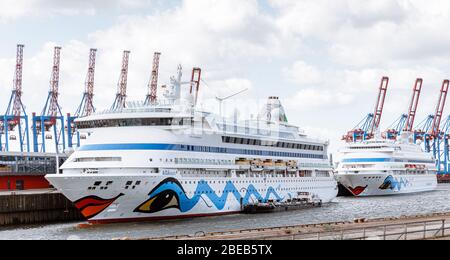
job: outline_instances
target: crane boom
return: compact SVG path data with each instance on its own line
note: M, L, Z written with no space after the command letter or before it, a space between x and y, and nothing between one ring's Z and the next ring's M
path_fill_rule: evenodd
M126 107L127 86L128 68L129 59L130 51L124 51L123 53L122 66L120 77L118 85L118 92L117 92L115 101L112 107L113 110L121 109Z
M421 93L421 91L423 83L423 79L419 78L418 78L415 83L413 87L413 93L409 109L408 117L407 117L404 129L404 131L408 132L412 132L413 131L414 123L418 106L419 101Z
M59 108L58 102L59 88L60 66L60 61L61 47L55 47L54 50L53 64L50 85L50 101L47 114L44 109L43 115L47 115L52 117L56 117L58 113L58 106Z
M92 49L90 50L89 61L89 66L88 73L86 81L86 92L87 96L86 105L83 114L83 116L87 116L91 115L94 111L93 99L94 93L95 70L96 60L96 55L97 49Z
M90 116L95 110L93 103L94 89L95 73L96 57L97 49L90 49L89 60L89 65L85 83L85 91L83 95L82 101L75 114L75 118Z
M383 138L386 138L390 140L396 140L399 135L403 132L412 132L419 101L423 82L422 78L418 78L413 86L413 91L411 101L408 108L408 113L402 114L399 119L392 124L392 126L387 129L383 134Z
M196 67L197 68L193 68L191 80L190 93L192 96L194 87L195 87L195 89L194 106L197 104L198 98L199 89L200 85L201 77L201 73L202 73L201 69Z
M383 77L380 84L379 92L377 100L375 109L374 116L370 129L369 136L371 138L379 127L384 107L385 100L389 83L389 78L387 77Z
M20 117L22 105L21 96L22 98L22 87L23 65L23 53L24 45L18 43L17 47L16 62L16 66L14 79L14 83L13 92L15 93L13 107L13 112L12 114L17 117Z
M148 93L146 99L145 104L154 104L157 100L157 89L159 70L159 66L161 53L155 51L153 59L153 64L151 76L151 79L148 86Z
M440 95L438 101L434 118L432 126L430 130L430 134L432 138L436 138L439 136L440 132L440 126L445 106L450 82L449 80L444 80L441 89Z
M367 140L373 138L375 132L379 127L381 120L382 115L389 82L389 77L383 77L379 88L379 92L374 113L370 113L356 126L351 130L347 132L348 133L341 138L344 140L347 142L354 142Z

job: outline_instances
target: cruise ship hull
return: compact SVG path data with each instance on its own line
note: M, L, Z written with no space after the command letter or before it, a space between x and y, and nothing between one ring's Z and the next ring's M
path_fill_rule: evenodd
M394 176L387 173L381 173L372 172L368 173L348 174L337 175L338 182L348 190L352 195L360 197L373 196L384 196L415 193L431 191L435 190L437 186L437 178L435 174L416 175L408 175Z
M298 192L307 192L316 196L324 203L331 202L337 195L337 183L330 178L281 178L277 177L269 178L218 178L207 180L196 178L188 178L179 176L141 175L120 176L116 175L69 176L65 175L48 175L47 179L71 201L91 223L107 223L188 218L223 215L241 213L245 204L261 201L285 201L298 196Z

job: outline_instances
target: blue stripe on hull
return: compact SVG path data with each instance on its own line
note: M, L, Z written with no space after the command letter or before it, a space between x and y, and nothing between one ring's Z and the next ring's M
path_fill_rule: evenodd
M345 159L341 162L346 163L357 163L374 162L389 162L392 160L389 158L356 158L354 159Z
M291 152L278 152L274 151L252 150L229 148L214 147L202 146L184 145L172 144L137 144L111 144L85 145L80 148L79 151L99 151L122 150L141 150L178 151L201 152L215 153L232 154L252 155L259 156L271 156L286 157L299 158L320 159L324 159L324 155L310 154Z

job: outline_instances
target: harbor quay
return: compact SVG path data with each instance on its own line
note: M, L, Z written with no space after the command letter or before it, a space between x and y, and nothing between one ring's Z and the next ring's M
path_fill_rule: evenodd
M78 210L74 207L73 203L68 200L60 193L52 189L47 189L43 190L11 191L6 191L0 192L0 226L39 224L73 221L79 221L84 219Z

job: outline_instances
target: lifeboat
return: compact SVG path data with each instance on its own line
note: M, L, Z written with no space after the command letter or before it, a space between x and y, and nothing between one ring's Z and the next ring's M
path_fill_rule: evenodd
M239 169L243 170L244 169L248 169L250 168L250 164L251 164L250 160L249 160L245 158L240 158L235 161L235 164L239 166Z
M298 165L296 161L291 160L287 162L287 171L293 172L298 170Z
M286 170L287 164L286 162L281 160L277 160L275 163L275 168L278 170Z
M266 159L263 163L264 168L267 170L273 170L275 169L275 165L273 161L269 159L267 161Z
M254 159L251 163L250 169L253 171L263 171L264 169L264 162L263 164L262 160L258 159Z

